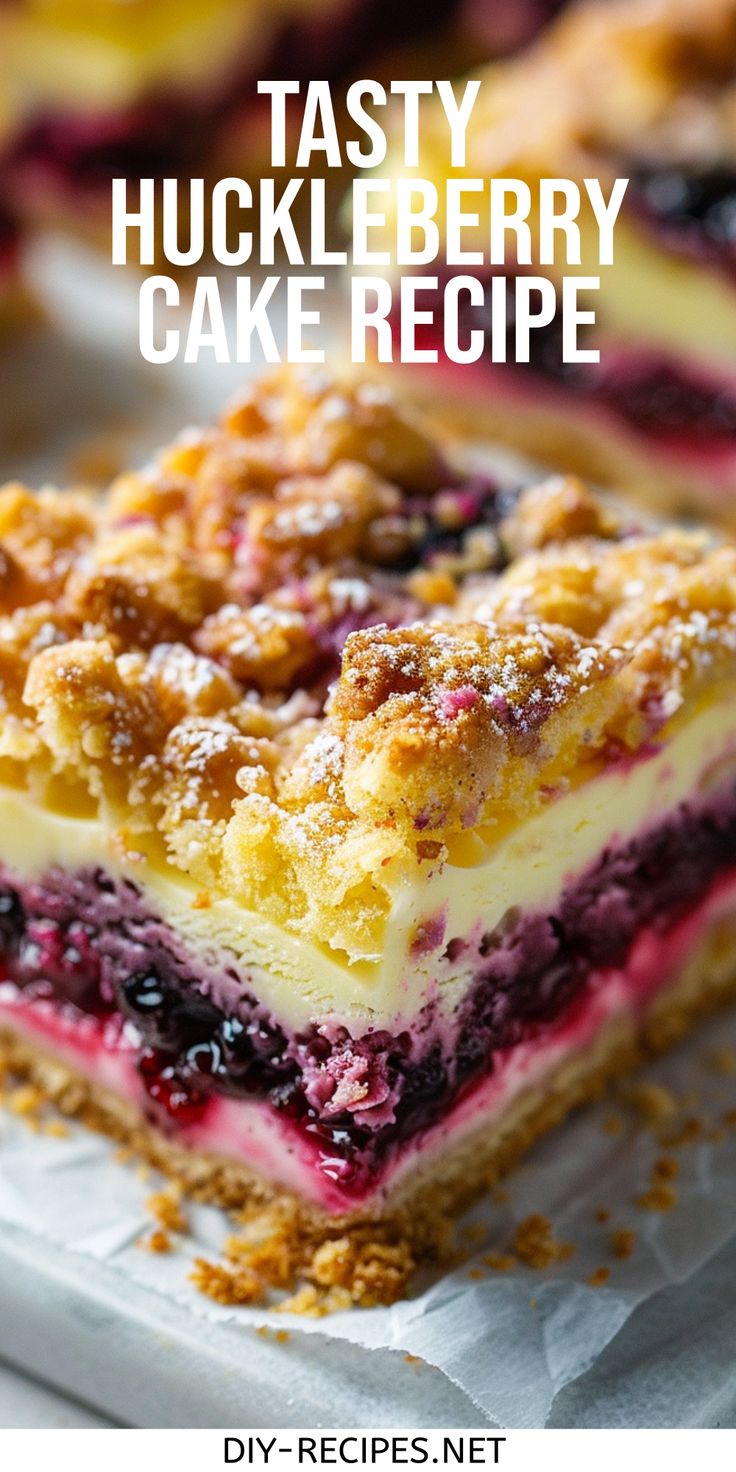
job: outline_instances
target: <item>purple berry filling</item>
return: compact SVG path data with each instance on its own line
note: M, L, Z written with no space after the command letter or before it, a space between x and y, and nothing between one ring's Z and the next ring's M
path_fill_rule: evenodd
M166 925L150 913L137 886L90 869L73 874L53 868L37 883L14 883L8 873L0 886L0 941L6 978L29 997L51 998L66 1010L128 1020L139 1037L137 1064L150 1116L161 1125L185 1126L203 1117L211 1093L267 1099L319 1147L322 1170L348 1190L362 1191L398 1146L442 1117L462 1093L493 1071L496 1055L566 1019L603 970L624 965L636 937L645 929L663 933L694 910L720 880L736 872L736 788L698 808L682 805L668 820L622 845L608 847L588 871L567 885L554 912L510 911L495 930L471 941L451 937L436 964L439 977L467 970L474 979L454 1017L442 1020L430 1004L410 1032L370 1031L354 1037L340 1023L315 1023L299 1034L289 1033L257 1001L252 976L227 964L223 954L195 962Z

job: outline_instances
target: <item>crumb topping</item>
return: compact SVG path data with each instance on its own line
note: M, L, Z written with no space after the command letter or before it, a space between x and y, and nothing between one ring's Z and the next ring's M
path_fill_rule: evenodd
M575 480L557 478L513 497L472 473L383 390L369 383L336 384L319 374L280 374L252 387L214 429L185 435L144 471L119 478L104 497L7 487L0 494L0 779L26 786L36 800L102 818L117 834L121 852L156 854L190 876L207 902L218 889L299 932L359 957L376 953L393 896L406 878L446 862L454 837L479 828L490 842L497 825L524 817L609 760L641 749L668 728L685 705L736 674L736 548L689 530L640 528Z

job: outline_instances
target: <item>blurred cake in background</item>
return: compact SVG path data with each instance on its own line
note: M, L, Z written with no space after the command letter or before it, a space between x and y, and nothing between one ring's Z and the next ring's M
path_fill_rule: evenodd
M467 177L520 176L532 186L542 177L599 178L606 196L616 176L630 180L615 227L615 265L600 269L593 215L582 219L582 266L527 268L547 275L577 272L601 277L601 288L587 304L597 311L596 326L582 330L582 344L601 348L601 363L563 364L560 320L532 333L529 364L492 364L489 347L473 365L445 364L427 369L433 395L442 374L442 394L482 427L546 461L609 482L624 483L676 510L698 507L726 515L736 508L736 0L591 0L567 8L524 56L488 67L469 127ZM435 126L428 110L419 175L435 178L441 191L448 170L446 124L438 107ZM421 346L442 348L442 294L447 279L440 276L439 300L421 303L435 310L435 323L423 329ZM490 327L490 309L472 308L462 328ZM467 207L482 211L481 195L473 195ZM480 274L483 267L446 268Z
M265 112L256 95L257 78L341 79L353 73L368 75L399 52L403 68L424 64L424 45L441 34L449 41L442 60L461 66L491 47L509 48L523 44L556 9L561 0L526 0L516 7L494 0L481 6L471 0L407 0L398 7L389 0L195 0L8 0L0 6L0 84L9 114L4 146L0 146L0 195L22 220L60 220L86 230L108 217L110 178L197 174L223 156L247 174L267 164Z

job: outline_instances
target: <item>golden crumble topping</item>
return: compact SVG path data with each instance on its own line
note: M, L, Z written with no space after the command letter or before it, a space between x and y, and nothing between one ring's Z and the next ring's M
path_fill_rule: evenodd
M513 496L470 470L373 383L339 386L320 374L276 375L255 386L213 430L187 434L146 470L122 477L103 498L10 486L0 493L0 567L5 602L0 627L0 777L27 787L35 799L89 816L99 811L124 851L148 853L187 874L205 898L218 889L286 925L356 956L374 954L395 891L407 874L447 861L448 842L472 828L492 843L495 828L554 800L568 785L660 737L684 705L736 674L736 548L696 532L639 528L576 481L556 479Z

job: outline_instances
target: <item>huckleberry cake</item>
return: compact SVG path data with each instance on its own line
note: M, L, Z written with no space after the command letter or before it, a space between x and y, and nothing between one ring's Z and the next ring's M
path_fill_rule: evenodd
M2 562L0 808L0 1031L4 1061L61 1106L131 1144L199 1194L232 1207L253 1200L293 1202L313 1233L344 1221L399 1224L416 1248L433 1214L454 1212L565 1112L736 990L736 546L705 531L646 525L568 477L510 493L368 381L342 386L314 373L270 378L249 389L216 428L186 435L145 471L121 477L103 498L9 485L0 496Z

